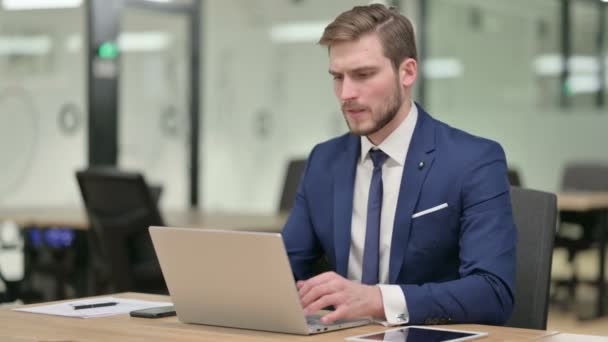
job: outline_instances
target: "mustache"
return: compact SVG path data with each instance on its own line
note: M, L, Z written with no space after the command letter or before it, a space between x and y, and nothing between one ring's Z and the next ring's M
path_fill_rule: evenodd
M342 102L341 108L343 112L346 111L356 111L365 110L368 108L367 107L360 104L355 101L347 101L343 103Z

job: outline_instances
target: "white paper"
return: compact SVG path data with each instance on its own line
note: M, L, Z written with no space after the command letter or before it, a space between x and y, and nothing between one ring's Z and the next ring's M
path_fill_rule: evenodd
M116 315L129 313L130 311L158 307L169 306L173 304L171 303L119 298L113 297L102 297L98 298L78 300L65 302L56 304L44 305L33 307L12 309L18 311L43 314L82 318L89 318ZM75 310L73 306L80 305L96 304L116 301L117 305L103 307Z

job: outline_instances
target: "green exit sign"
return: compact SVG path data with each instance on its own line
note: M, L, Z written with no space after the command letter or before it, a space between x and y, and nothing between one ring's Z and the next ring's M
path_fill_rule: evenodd
M103 59L113 59L117 57L119 53L119 50L117 44L112 42L105 42L100 45L100 46L98 50L98 56Z

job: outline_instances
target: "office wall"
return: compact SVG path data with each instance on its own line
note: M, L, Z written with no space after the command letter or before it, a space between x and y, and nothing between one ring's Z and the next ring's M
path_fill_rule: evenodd
M338 13L364 1L349 0L335 1L224 0L204 2L201 36L203 88L201 92L201 202L206 209L271 212L277 209L285 168L290 157L305 157L315 144L347 131L327 76L327 52L315 44L317 36L300 38L290 42L271 36L271 29L290 23L327 23ZM558 0L514 0L508 4L498 0L429 0L429 58L449 61L447 71L435 67L427 88L427 109L438 118L476 134L498 140L505 148L510 164L520 169L525 184L549 191L557 190L562 164L571 159L608 159L603 149L608 118L602 110L595 109L593 95L578 93L570 95L572 106L566 109L559 107L560 86L556 75L539 75L533 66L539 57L559 53L559 15ZM69 206L81 203L73 174L76 169L86 166L86 116L85 52L82 48L85 24L84 8L64 10L9 12L0 10L0 36L48 37L52 46L39 55L0 53L0 206ZM124 52L120 88L120 166L142 170L151 182L164 184L163 207L184 207L187 202L188 141L187 100L189 96L186 21L175 17L128 9L123 16L124 31L166 33L170 36L160 51ZM575 55L588 56L594 53L595 8L586 1L573 1L575 34L572 40ZM79 124L73 131L62 129L57 119L64 106L81 114ZM402 8L415 21L416 0L402 0ZM168 126L164 118L171 113ZM0 50L7 45L0 40Z
M0 162L0 207L64 206L69 207L80 205L81 201L74 172L87 166L87 91L86 87L85 8L11 11L0 10ZM188 18L129 8L122 13L121 36L129 36L122 45L119 84L119 167L143 172L149 182L163 185L162 207L186 207L188 197L188 102L190 95L188 79L189 67ZM72 130L62 128L60 113L64 110L76 112L79 124L73 125L68 114L67 124Z
M29 11L19 12L0 11L0 207L63 205L75 202L79 197L73 175L74 170L86 164L85 59L82 50L76 51L72 47L76 42L69 37L84 29L84 13L82 9L58 11L40 11L34 16Z
M326 53L312 42L275 43L268 36L268 28L279 23L329 20L341 11L363 2L350 1L332 2L333 8L322 7L318 1L287 2L263 1L264 6L244 7L240 1L209 2L206 11L206 84L203 132L203 203L207 208L271 212L276 209L285 165L290 156L304 156L316 143L346 130L332 93L331 84L325 73L327 62ZM563 164L570 160L593 159L608 160L603 148L608 117L594 107L593 96L584 92L569 96L572 105L568 110L559 106L560 88L558 71L545 75L537 70L539 61L559 55L560 33L559 2L550 0L504 2L497 0L429 0L428 36L429 40L429 57L435 63L429 73L426 108L436 117L464 130L499 141L505 149L510 165L519 169L526 186L551 191L557 191ZM591 56L594 52L592 36L596 9L583 1L574 1L573 6L573 55ZM402 1L402 8L416 22L417 1Z
M431 59L459 61L462 71L453 77L438 76L429 81L427 109L440 119L470 132L497 140L504 146L510 165L519 169L525 186L550 191L558 191L563 164L573 160L602 160L608 162L608 156L604 147L608 142L605 130L608 125L607 109L596 109L593 93L579 90L573 85L569 98L571 105L568 109L559 106L560 89L559 68L551 67L551 63L541 63L542 58L560 53L559 1L512 1L507 4L503 1L432 0L429 10L429 54ZM593 60L595 52L595 28L597 9L593 2L575 1L573 5L573 55ZM573 76L594 79L590 67L577 62L572 71Z
M122 47L119 86L119 146L118 163L121 168L142 172L147 182L162 185L163 189L160 204L163 208L184 208L188 207L189 185L189 148L190 50L188 17L135 8L128 7L122 12L119 43Z
M230 210L272 212L277 210L286 165L290 158L306 156L315 144L343 132L346 128L333 95L331 79L327 72L327 51L316 44L321 32L311 37L297 39L293 43L271 37L271 30L287 23L328 23L340 11L366 1L278 1L270 0L251 2L229 0L225 1L207 1L204 11L205 77L203 120L201 127L203 139L202 160L202 201L205 207L216 210Z

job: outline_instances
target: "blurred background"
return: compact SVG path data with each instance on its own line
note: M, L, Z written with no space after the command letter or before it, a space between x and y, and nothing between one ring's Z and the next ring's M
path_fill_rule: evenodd
M135 6L126 1L117 15L117 42L120 51L117 75L117 166L142 170L149 180L163 184L162 207L186 207L190 205L190 96L199 97L198 149L199 205L207 209L270 212L276 209L284 166L293 157L305 157L316 143L347 131L334 98L325 49L315 45L323 28L337 13L368 1L272 0L208 0L200 4L198 42L200 89L192 95L191 82L191 15L162 10L162 6ZM415 98L434 116L464 130L499 141L505 149L511 166L518 169L527 186L554 192L559 189L563 165L572 160L605 159L606 129L608 122L605 105L605 54L607 44L605 6L600 0L536 0L532 1L466 0L391 1L417 25L423 70ZM73 171L88 165L89 107L87 86L89 53L89 46L86 1L4 0L0 9L0 159L3 165L0 181L0 204L4 207L41 206L72 206L80 203ZM563 3L567 3L568 31L564 32ZM563 58L565 35L568 41L568 63ZM192 5L185 0L159 3Z
M304 159L315 144L347 131L332 89L326 49L315 45L324 28L338 13L371 1L275 0L130 0L0 0L0 222L6 227L18 226L19 234L4 233L5 245L23 251L24 257L5 262L5 269L20 265L8 287L15 286L18 299L32 302L93 293L87 276L69 278L79 270L88 269L90 236L74 226L72 208L85 208L75 173L91 166L107 166L140 173L150 185L160 188L162 195L157 196L159 210L269 216L289 207L284 201L289 161ZM608 163L608 113L606 101L608 35L606 31L608 2L597 0L396 0L383 3L396 7L416 24L421 70L414 99L437 118L459 128L501 142L518 185L549 192L563 192L566 166L582 162L601 168ZM577 332L607 334L606 319L585 320L584 307L602 305L605 298L595 292L599 272L597 231L586 234L584 226L563 228L574 241L587 237L583 244L555 250L553 265L554 278L566 278L566 291L560 291L557 280L552 287L552 307L548 322ZM573 268L578 279L591 279L590 284L572 284ZM52 221L36 218L40 211L51 212ZM581 190L603 192L608 188L592 187ZM57 281L57 266L67 275ZM47 237L60 231L65 237Z

